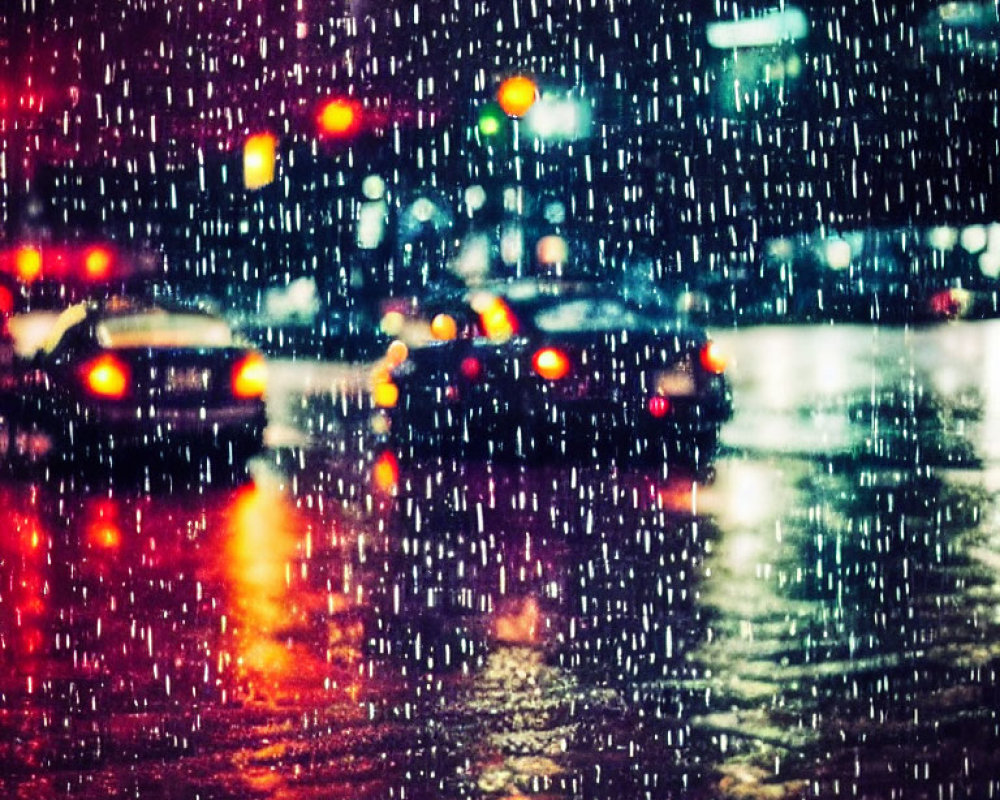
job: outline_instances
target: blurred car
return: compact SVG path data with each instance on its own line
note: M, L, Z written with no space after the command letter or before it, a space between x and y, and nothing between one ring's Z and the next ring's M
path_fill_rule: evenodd
M388 408L390 437L404 459L427 453L525 457L600 456L606 454L647 461L683 463L694 467L706 466L716 451L720 426L732 416L732 401L723 359L705 330L667 309L636 303L606 286L584 283L519 280L422 299L419 304L428 335L410 340L405 359L391 368L385 386L376 386L376 403Z
M39 324L31 311L10 316L7 327L15 344L12 363L0 372L0 451L9 463L53 458L87 464L112 466L137 456L178 454L187 459L197 452L223 456L235 464L261 449L266 421L265 401L266 361L256 350L237 339L228 323L213 313L151 300L114 296L107 299L82 301L43 321L44 337L37 332Z

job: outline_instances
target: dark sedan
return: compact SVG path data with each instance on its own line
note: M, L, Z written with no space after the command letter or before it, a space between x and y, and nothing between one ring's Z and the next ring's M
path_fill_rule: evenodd
M230 326L218 316L195 309L114 296L108 300L79 302L56 315L12 315L7 324L21 350L0 374L0 449L9 465L42 459L93 465L119 466L147 456L178 456L190 462L198 454L219 455L235 464L261 449L266 418L265 400L266 362L256 350L236 339Z
M604 287L586 283L515 281L421 301L419 315L426 319L428 335L421 341L410 340L406 358L392 369L387 386L376 386L376 401L388 408L391 436L403 458L429 453L526 457L601 456L605 454L698 467L708 464L716 449L720 427L732 415L731 396L720 355L705 331L661 309L644 307Z

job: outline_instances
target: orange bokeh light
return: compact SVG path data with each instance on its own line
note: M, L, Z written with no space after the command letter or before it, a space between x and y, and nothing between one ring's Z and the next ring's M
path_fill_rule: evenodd
M504 112L511 117L519 117L524 115L535 102L538 96L538 89L534 81L524 75L517 75L506 79L501 84L497 93L497 101Z
M16 251L15 258L15 265L18 276L25 282L29 282L38 278L42 270L42 255L40 249L33 247L21 247Z
M398 484L399 474L399 466L398 461L394 453L386 451L377 458L372 467L372 480L375 488L384 493L390 494L395 491Z
M533 358L532 363L535 372L542 377L549 380L558 380L566 376L570 371L570 361L566 354L556 348L546 347L536 352Z
M112 257L111 253L107 248L100 246L96 246L87 250L84 257L84 266L87 277L91 279L101 279L106 278L110 274L112 263Z
M356 101L344 98L334 98L327 101L321 106L317 115L317 123L320 134L331 137L345 137L356 133L360 126L361 108Z
M243 152L244 185L249 189L256 189L270 184L275 178L277 139L273 134L264 132L252 135L245 140Z
M129 381L129 374L128 367L122 362L109 353L95 359L85 366L83 372L85 384L89 391L102 397L121 398L127 393Z
M432 320L430 326L431 332L434 338L441 341L449 341L457 338L457 324L454 318L450 315L442 313L436 315Z

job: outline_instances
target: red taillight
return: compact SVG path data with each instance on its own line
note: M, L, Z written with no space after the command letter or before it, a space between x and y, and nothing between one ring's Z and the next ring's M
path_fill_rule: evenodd
M480 316L480 324L486 336L491 339L499 341L504 341L515 335L518 330L517 319L505 301L499 297L493 297L486 301L478 308Z
M664 396L657 395L649 398L647 405L648 410L652 417L660 418L666 415L670 408L670 402L668 398Z
M566 376L570 370L570 362L568 356L557 348L548 347L538 350L534 355L532 361L533 368L538 375L549 380L558 380Z
M84 365L82 374L85 387L91 394L107 398L121 398L127 394L130 381L130 374L128 366L118 358L109 353L100 356L88 362Z
M482 372L482 366L480 360L473 356L467 356L460 362L459 369L463 377L470 381L474 381L478 380Z
M699 359L702 367L707 371L716 374L721 374L725 371L727 364L725 356L714 342L708 342L702 346L699 355Z
M267 376L267 367L264 357L257 353L249 353L234 365L232 373L232 389L234 396L241 398L248 398L261 397L266 390Z

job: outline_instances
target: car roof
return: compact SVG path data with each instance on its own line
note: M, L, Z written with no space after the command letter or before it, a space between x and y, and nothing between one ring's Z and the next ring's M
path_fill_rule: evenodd
M104 321L109 322L144 316L161 316L165 318L172 316L201 317L213 324L224 327L230 334L226 342L222 342L221 331L214 336L218 344L233 344L232 329L222 316L198 306L138 296L114 295L105 298L87 300L72 305L63 310L50 324L40 348L47 352L54 350L69 330L83 323L101 326ZM134 335L130 340L128 334L118 333L119 346L127 346L131 343L140 343ZM135 335L142 331L133 331Z
M596 281L587 281L556 279L512 279L503 281L488 282L478 286L471 287L467 292L491 292L513 301L528 301L540 298L551 297L602 296L606 297L610 294L618 295L617 290L611 285Z

